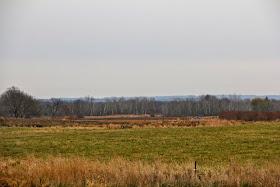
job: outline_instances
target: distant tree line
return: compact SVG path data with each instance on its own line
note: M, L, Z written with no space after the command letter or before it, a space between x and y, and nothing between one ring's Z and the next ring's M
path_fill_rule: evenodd
M237 96L233 96L230 98L217 98L216 96L208 95L203 95L198 98L178 99L171 101L156 101L155 99L151 98L140 97L131 99L120 98L110 99L103 101L97 101L92 97L88 96L74 101L65 101L58 98L52 98L48 100L38 100L16 87L10 87L0 96L0 115L5 116L26 118L30 117L43 116L57 117L66 116L75 116L79 117L88 116L101 116L127 114L148 114L152 116L159 114L168 117L201 116L218 116L221 111L246 111L267 112L280 111L280 100L274 100L256 98L252 100L248 99L244 100Z

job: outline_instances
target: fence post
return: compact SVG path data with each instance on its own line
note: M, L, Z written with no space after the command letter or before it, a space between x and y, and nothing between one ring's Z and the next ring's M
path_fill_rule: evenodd
M194 164L194 168L195 178L196 180L196 168L197 162L195 160Z

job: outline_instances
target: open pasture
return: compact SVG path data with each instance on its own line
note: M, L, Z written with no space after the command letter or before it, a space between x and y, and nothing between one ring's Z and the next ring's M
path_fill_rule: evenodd
M167 119L144 119L140 120L118 119L94 120L90 119L74 120L54 119L52 126L49 119L39 119L36 124L28 125L33 119L9 120L10 125L5 125L0 128L0 166L2 170L0 174L0 183L14 186L27 184L38 186L44 185L57 186L61 185L72 186L109 186L113 185L126 186L136 185L143 186L170 185L180 186L195 185L226 185L237 186L244 185L263 186L280 185L280 169L279 165L280 157L280 122L249 122L220 120L214 118L197 120L178 118L171 118ZM193 171L193 163L195 159L198 164L198 172L196 177ZM68 122L63 125L55 125L60 121ZM178 125L178 124L194 123L197 125ZM141 122L146 124L140 126Z
M243 161L253 160L261 164L265 161L272 161L279 158L280 152L280 122L248 124L243 125L209 126L193 128L181 128L174 122L174 126L160 126L157 128L151 124L146 125L147 128L139 128L139 126L131 124L131 128L123 128L119 123L123 123L123 121L111 122L105 121L104 127L100 126L94 126L81 125L66 127L60 126L23 128L25 127L6 127L0 128L0 156L5 157L10 157L21 158L32 155L36 157L61 156L72 157L84 157L93 159L106 160L116 157L122 157L126 159L133 160L155 161L158 160L169 162L187 162L191 160L197 159L199 164L214 165L218 163L226 163L233 159ZM132 121L136 124L140 121ZM145 123L152 123L150 120ZM101 123L104 121L97 121Z

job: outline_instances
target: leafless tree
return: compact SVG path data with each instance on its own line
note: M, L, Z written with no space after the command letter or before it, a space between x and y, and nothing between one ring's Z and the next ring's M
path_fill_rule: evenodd
M50 110L51 112L51 116L54 117L56 116L59 110L63 103L63 101L61 99L57 98L51 98L49 105Z
M87 115L88 115L92 116L94 111L94 98L90 96L86 96L85 99L85 100L87 104Z
M38 101L31 96L26 93L22 91L18 88L13 86L13 87L8 88L1 96L1 104L3 107L2 111L3 110L17 118L19 117L23 118L24 117L30 117L34 115L39 115L40 111L39 105Z

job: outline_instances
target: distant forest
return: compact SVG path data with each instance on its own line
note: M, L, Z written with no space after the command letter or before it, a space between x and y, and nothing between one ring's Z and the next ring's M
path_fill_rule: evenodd
M271 99L267 98L263 99L259 98L251 99L242 99L238 96L233 96L230 98L217 98L216 96L208 95L203 95L195 98L179 99L175 99L172 101L157 101L153 98L149 98L141 97L128 99L124 98L107 99L103 101L99 101L90 96L72 101L67 101L56 98L52 98L48 100L39 100L28 94L16 87L10 87L1 95L0 102L0 116L11 117L18 117L25 118L45 116L55 117L72 116L82 117L85 116L103 116L110 115L133 114L137 115L140 114L148 114L152 117L156 115L162 115L166 117L204 116L218 116L223 111L244 111L269 112L280 111L280 100Z

